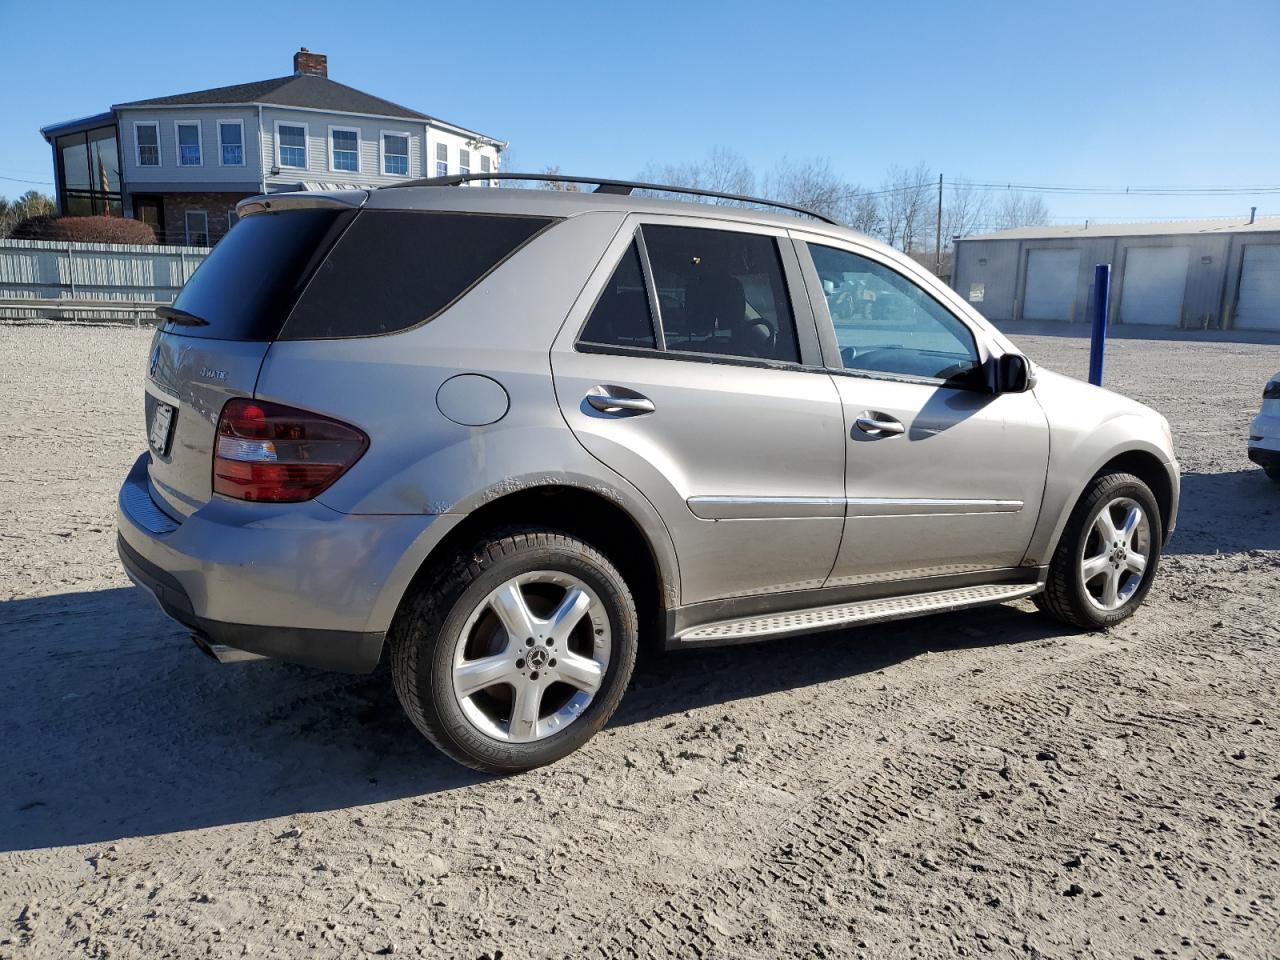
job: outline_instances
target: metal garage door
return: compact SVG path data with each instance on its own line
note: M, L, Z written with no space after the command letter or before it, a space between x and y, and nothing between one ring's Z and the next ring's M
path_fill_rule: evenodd
M1238 328L1251 329L1280 330L1280 244L1265 245L1251 244L1245 246L1243 257L1234 326Z
M1126 251L1121 295L1120 322L1127 324L1154 325L1175 327L1179 324L1186 286L1189 255L1189 246L1153 246L1149 247L1131 247Z
M1076 249L1059 250L1053 249L1029 250L1022 318L1029 320L1071 320L1078 286L1080 251Z

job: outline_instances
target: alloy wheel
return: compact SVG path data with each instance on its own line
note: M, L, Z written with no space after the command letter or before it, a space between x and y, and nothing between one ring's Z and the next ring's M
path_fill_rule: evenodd
M1150 524L1143 507L1130 497L1112 499L1098 514L1082 547L1080 569L1086 595L1094 606L1108 612L1117 610L1130 600L1142 584L1150 558L1151 550Z
M604 603L590 586L573 575L557 571L539 570L512 577L486 596L469 615L455 646L452 670L452 688L465 717L480 732L504 742L523 743L546 739L573 723L593 701L603 682L612 647L609 619Z

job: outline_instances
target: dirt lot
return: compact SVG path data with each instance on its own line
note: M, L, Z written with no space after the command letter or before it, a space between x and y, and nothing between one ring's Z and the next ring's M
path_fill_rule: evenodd
M5 749L0 787L0 957L505 956L772 956L1280 957L1280 492L1245 460L1244 434L1266 378L1280 369L1280 345L1117 340L1112 344L1108 383L1166 412L1180 442L1185 497L1177 535L1145 609L1114 632L1082 636L1042 618L1026 603L794 641L668 657L642 666L614 724L575 757L528 775L491 780L453 766L420 740L400 712L385 676L350 678L268 663L221 667L204 658L117 568L112 517L116 486L143 443L140 390L149 334L125 329L0 327L0 713ZM1029 336L1019 341L1042 363L1077 376L1086 369L1085 341Z

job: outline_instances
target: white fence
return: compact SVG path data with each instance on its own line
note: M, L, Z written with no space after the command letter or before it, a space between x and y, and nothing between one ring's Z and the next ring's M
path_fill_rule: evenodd
M0 318L57 317L67 319L117 319L130 312L123 304L169 304L210 251L204 247L125 245L0 239ZM103 301L122 301L121 308L104 309ZM77 299L87 301L83 308L74 304Z

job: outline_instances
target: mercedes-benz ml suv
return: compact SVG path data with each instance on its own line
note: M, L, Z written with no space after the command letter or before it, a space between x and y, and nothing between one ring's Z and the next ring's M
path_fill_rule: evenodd
M477 768L510 772L557 760L605 725L626 689L642 634L677 648L753 641L1032 597L1045 612L1080 628L1103 628L1132 614L1147 593L1176 516L1180 481L1167 420L1137 402L1039 368L950 289L898 252L819 218L633 196L626 185L605 182L594 192L464 188L467 176L377 190L266 196L242 202L238 223L183 289L156 332L145 383L146 450L119 491L119 550L126 570L218 660L271 657L342 671L372 671L386 651L397 696L419 730L448 755Z

